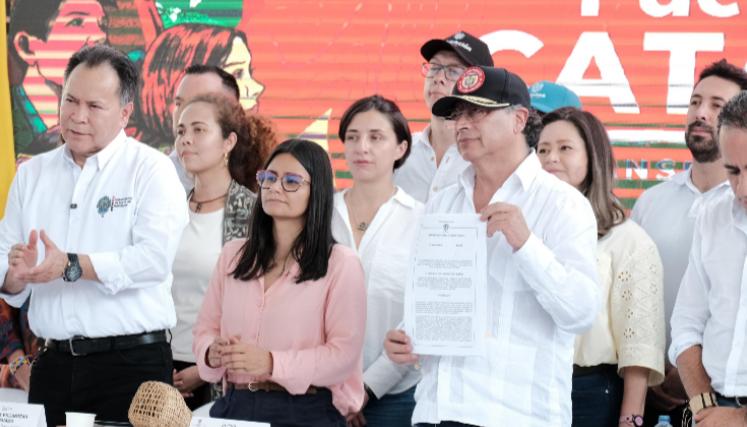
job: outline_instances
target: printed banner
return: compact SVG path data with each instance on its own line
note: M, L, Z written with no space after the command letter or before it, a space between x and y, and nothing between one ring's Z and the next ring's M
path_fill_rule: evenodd
M529 85L544 79L568 86L581 96L584 108L599 116L609 129L619 166L617 193L630 208L641 192L690 166L691 157L684 144L685 115L696 76L705 66L722 58L743 68L747 60L747 28L743 16L745 5L733 0L567 0L541 0L476 2L404 1L338 1L293 2L258 0L13 0L9 39L15 144L18 163L54 147L59 133L57 114L63 67L71 54L88 43L108 43L129 54L143 69L143 82L128 133L166 152L172 149L171 118L173 95L185 67L197 62L219 65L239 79L244 107L274 118L285 135L309 137L330 152L338 189L352 185L337 131L341 114L356 99L377 93L398 102L415 132L423 129L431 118L423 100L420 47L425 41L465 31L481 38L489 45L496 64L520 75Z

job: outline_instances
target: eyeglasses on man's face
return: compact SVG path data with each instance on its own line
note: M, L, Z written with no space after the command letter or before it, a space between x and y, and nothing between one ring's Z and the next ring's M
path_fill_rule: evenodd
M309 185L311 184L301 176L296 174L287 174L280 178L273 172L265 170L261 170L257 172L257 181L261 189L270 189L279 179L282 187L286 192L297 192L304 184Z
M448 120L456 121L463 116L470 122L477 122L481 120L486 117L490 110L483 108L475 106L469 106L469 107L458 109L454 109L447 118Z
M458 80L460 76L464 73L465 69L464 67L453 65L446 65L446 66L435 63L422 63L422 73L424 77L429 78L433 78L442 70L444 70L444 74L447 80L454 81Z

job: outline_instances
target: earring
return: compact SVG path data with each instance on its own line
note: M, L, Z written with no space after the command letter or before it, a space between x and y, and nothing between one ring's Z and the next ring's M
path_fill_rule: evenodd
M228 153L224 153L224 157L225 161L224 162L226 167L228 167L229 160L228 159Z

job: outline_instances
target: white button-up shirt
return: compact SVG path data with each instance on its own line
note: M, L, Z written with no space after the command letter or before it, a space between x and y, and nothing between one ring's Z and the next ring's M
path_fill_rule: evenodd
M702 362L711 380L711 384L715 391L730 397L747 395L747 349L744 344L747 337L747 214L743 206L737 201L732 193L728 193L710 204L697 219L688 266L680 288L672 318L672 343L669 353L670 361L675 364L678 356L692 346L703 345Z
M434 423L452 421L481 426L516 426L539 427L571 425L571 385L575 335L587 331L593 324L601 305L596 267L597 231L595 216L587 199L575 189L543 170L536 155L533 151L495 194L489 203L503 202L519 206L532 235L520 250L514 251L500 232L487 240L488 277L487 352L486 357L441 357L425 356L422 366L423 378L417 389L413 423ZM476 171L471 165L460 175L458 183L426 205L426 213L476 213L473 198Z
M394 185L400 187L409 195L421 203L425 204L437 194L456 183L459 175L470 164L463 159L458 151L457 144L454 144L448 148L438 166L436 160L436 155L429 141L430 125L428 125L422 133L416 133L412 135L413 144L410 155L402 166L395 171L393 178Z
M404 392L417 384L421 376L419 371L410 366L400 366L393 363L385 354L383 344L388 331L396 328L404 316L404 298L408 265L417 218L423 212L424 206L415 200L400 188L395 195L380 207L357 248L355 242L344 197L346 190L335 195L335 209L332 221L332 232L336 241L356 251L361 260L366 277L367 297L367 312L366 333L363 350L363 382L370 387L377 397Z
M8 270L7 254L15 243L27 243L31 229L44 230L62 252L89 255L100 282L81 279L73 283L64 282L61 278L42 284L30 284L17 295L0 294L11 306L20 307L31 293L29 319L31 328L38 337L62 340L77 336L92 338L141 333L172 328L177 320L171 295L172 265L182 232L188 220L186 199L172 164L165 155L121 133L108 146L87 160L83 168L76 165L66 145L36 157L21 165L11 185L5 215L0 224L0 277L4 278ZM38 240L39 264L44 260L44 244Z
M701 193L693 184L691 178L691 171L687 170L673 176L671 180L657 185L644 192L637 201L629 218L639 224L655 243L660 254L664 271L664 304L665 312L666 348L671 344L671 332L670 321L679 289L687 266L696 218L703 208L716 198L732 191L727 180L705 193Z

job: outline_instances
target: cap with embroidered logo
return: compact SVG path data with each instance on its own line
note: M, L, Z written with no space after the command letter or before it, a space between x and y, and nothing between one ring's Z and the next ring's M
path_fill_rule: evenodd
M421 54L426 61L430 61L438 52L443 50L452 51L459 55L469 66L495 66L488 46L479 39L465 32L460 32L445 39L434 39L427 42L421 47Z
M532 107L527 86L520 77L502 68L486 67L471 67L466 70L459 79L453 90L451 95L442 98L433 105L432 112L435 116L449 117L458 101L464 101L482 107L490 109L499 109L508 107L512 105L520 105L528 109Z
M541 112L546 114L563 107L572 106L582 110L582 104L578 96L571 90L564 86L548 81L540 81L531 86L529 89L532 107Z

